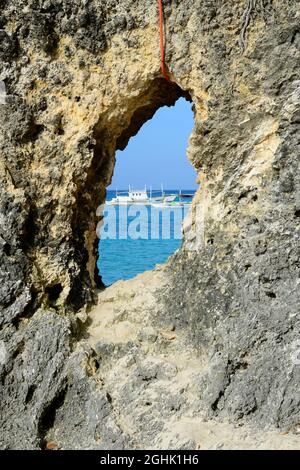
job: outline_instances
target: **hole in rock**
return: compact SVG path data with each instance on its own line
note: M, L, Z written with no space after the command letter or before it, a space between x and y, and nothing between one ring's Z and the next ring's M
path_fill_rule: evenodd
M268 291L267 290L266 295L270 298L276 298L276 294L274 292Z
M55 285L47 287L46 290L46 291L48 295L49 302L53 302L57 301L63 289L62 285L60 284L55 284Z
M49 404L43 411L40 417L38 424L38 433L41 439L40 445L42 449L45 449L47 442L45 438L47 431L53 427L57 413L64 403L65 397L67 392L67 388L64 384L64 387L59 391L57 395Z
M11 246L10 244L5 242L4 247L3 245L3 250L6 255L9 256L11 255Z
M121 279L129 279L140 273L154 268L156 264L163 264L180 247L182 240L182 223L191 208L191 202L196 189L196 173L186 155L188 139L194 125L194 116L190 96L179 96L174 106L161 106L150 120L147 113L142 117L142 111L136 113L131 121L130 127L121 134L117 142L117 148L122 149L116 153L116 162L112 183L107 189L105 210L100 233L98 268L105 286ZM140 122L146 122L141 128ZM140 129L135 137L130 138Z
M112 403L112 397L111 396L107 391L106 395L107 401L110 403Z
M32 399L36 389L36 386L34 385L30 385L27 392L25 399L25 403L28 404Z

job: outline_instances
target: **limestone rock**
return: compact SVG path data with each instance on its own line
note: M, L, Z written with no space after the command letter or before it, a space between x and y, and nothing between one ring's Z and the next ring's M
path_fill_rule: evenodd
M246 441L250 447L299 448L299 436L295 432L300 420L299 369L299 237L300 181L299 171L300 57L299 2L295 1L263 0L250 12L249 25L243 30L247 1L174 0L164 3L167 36L166 57L172 84L163 79L160 72L157 3L149 0L44 0L6 0L0 15L0 79L6 88L0 104L0 314L1 448L39 448L54 444L61 448L190 448L241 448ZM181 95L192 102L196 120L187 153L198 174L199 185L183 246L163 267L100 292L95 265L97 254L96 209L105 199L105 190L112 178L116 149L121 149L160 106L174 104ZM245 425L247 439L237 427Z

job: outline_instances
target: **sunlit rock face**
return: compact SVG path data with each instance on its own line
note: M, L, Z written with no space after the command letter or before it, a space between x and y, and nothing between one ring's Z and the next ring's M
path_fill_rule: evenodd
M164 2L167 40L166 59L172 83L162 78L160 71L157 3L149 0L59 1L5 0L0 16L0 113L1 119L0 198L0 329L1 427L0 442L1 448L40 448L51 442L61 448L101 448L150 447L197 448L201 419L211 420L217 430L227 422L254 426L253 446L261 428L295 431L300 420L299 367L299 224L300 202L299 164L300 88L299 65L300 45L298 1L264 0L251 10L246 0L215 2L204 0ZM123 149L128 141L161 105L173 105L181 95L194 102L195 122L188 149L188 157L198 173L199 190L195 195L190 225L202 234L192 250L190 232L181 248L162 269L99 293L95 274L97 207L102 203L113 172L116 149ZM195 214L201 208L200 229ZM228 448L236 445L224 438Z

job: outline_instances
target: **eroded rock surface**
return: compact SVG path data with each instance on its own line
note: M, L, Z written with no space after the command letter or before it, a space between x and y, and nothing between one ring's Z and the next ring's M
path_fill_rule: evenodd
M206 0L164 2L167 34L166 58L173 83L165 82L160 73L156 2L148 0L34 1L5 0L0 15L0 78L5 82L6 98L1 90L0 179L0 326L1 448L40 448L52 439L61 448L187 447L212 446L238 447L240 437L234 426L245 426L249 447L263 447L262 429L267 429L270 446L296 447L300 441L296 434L300 420L299 369L299 230L300 192L299 162L300 58L299 2L278 0L257 2L245 34L245 51L240 46L246 0L214 2ZM195 123L187 154L198 173L200 188L195 197L191 223L195 226L197 207L202 207L204 234L194 252L189 249L189 241L159 270L109 288L97 295L97 278L95 274L97 207L105 198L105 189L112 177L116 149L125 147L129 139L160 106L173 104L180 95L194 101ZM212 441L205 435L215 425L217 438ZM222 434L225 427L236 436L230 441Z

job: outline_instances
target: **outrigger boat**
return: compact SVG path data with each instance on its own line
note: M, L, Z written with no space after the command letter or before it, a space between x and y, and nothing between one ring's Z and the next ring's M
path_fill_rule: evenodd
M111 201L107 201L107 205L121 205L136 204L149 205L170 203L174 201L178 195L174 194L169 195L165 195L162 187L161 192L161 196L153 197L152 195L152 191L150 188L150 196L148 196L147 188L140 190L132 189L129 185L129 190L125 192L125 196L123 191L119 192L116 189L116 195Z
M151 204L151 205L156 208L163 208L186 207L191 206L192 202L175 201L175 202L172 201L170 202L155 203Z

